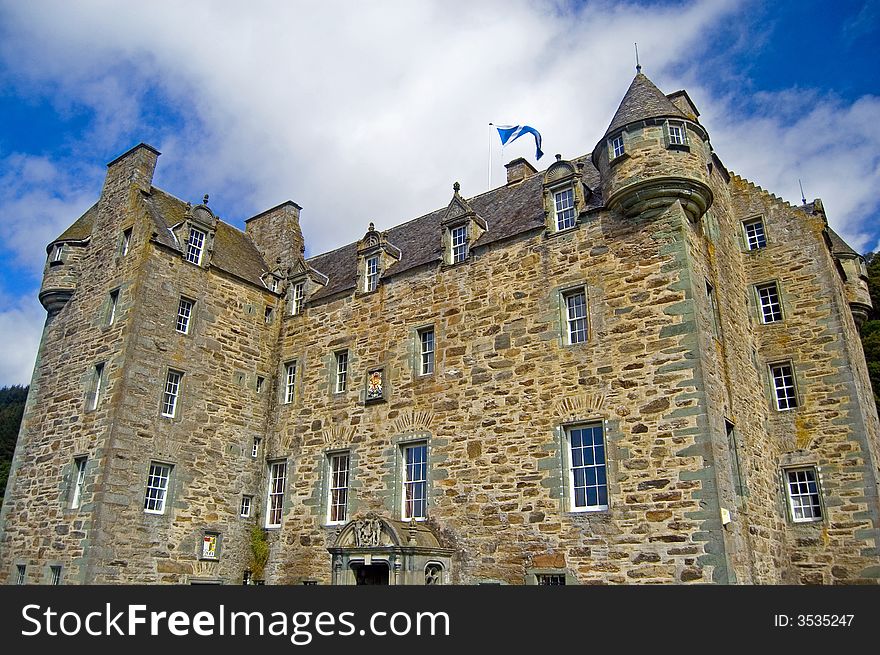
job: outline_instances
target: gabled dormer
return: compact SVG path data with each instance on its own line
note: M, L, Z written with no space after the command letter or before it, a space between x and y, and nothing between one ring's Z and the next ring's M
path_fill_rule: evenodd
M197 266L206 267L210 265L210 261L214 248L214 241L218 219L207 206L208 198L206 193L202 203L193 207L188 204L183 221L172 228L182 251L185 261Z
M452 265L461 263L469 260L472 245L488 228L487 222L474 211L466 200L460 194L460 184L456 181L453 186L454 194L441 221L442 237L444 248L444 263Z
M358 245L358 292L369 293L375 291L378 287L378 283L383 274L395 263L400 260L401 250L388 241L386 232L377 232L372 221Z
M297 315L303 313L309 298L329 282L329 277L314 269L303 261L296 261L289 269L287 275L288 282L287 291L288 314Z
M556 154L556 160L547 170L544 175L543 194L546 227L549 233L561 232L573 228L577 225L580 214L585 210L586 200L589 194L583 183L583 163L575 163L562 159L560 154Z

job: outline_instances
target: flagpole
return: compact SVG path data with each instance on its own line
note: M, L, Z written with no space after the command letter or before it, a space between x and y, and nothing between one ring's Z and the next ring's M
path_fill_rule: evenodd
M491 147L492 129L493 123L489 122L488 143L488 156L487 179L487 191L491 190Z

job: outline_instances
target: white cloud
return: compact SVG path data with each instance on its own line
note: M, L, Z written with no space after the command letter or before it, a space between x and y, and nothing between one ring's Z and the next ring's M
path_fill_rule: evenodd
M46 316L45 311L35 297L23 297L16 300L5 298L0 294L3 309L0 314L0 386L18 384L26 385L30 382Z

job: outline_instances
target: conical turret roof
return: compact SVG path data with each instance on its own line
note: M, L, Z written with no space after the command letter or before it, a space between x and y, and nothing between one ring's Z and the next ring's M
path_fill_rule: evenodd
M669 117L687 119L686 115L677 107L642 73L638 72L622 100L604 136L608 136L612 132L630 123L652 118Z

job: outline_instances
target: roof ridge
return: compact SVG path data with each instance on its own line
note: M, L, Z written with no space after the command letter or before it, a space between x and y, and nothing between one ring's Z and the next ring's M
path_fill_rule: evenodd
M603 139L616 130L628 124L651 118L657 118L670 116L690 120L647 76L638 71L623 97L604 135Z

